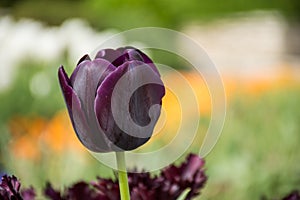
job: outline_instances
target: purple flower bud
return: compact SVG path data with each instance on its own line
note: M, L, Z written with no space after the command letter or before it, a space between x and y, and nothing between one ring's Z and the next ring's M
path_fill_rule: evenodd
M98 52L94 60L91 60L87 54L80 59L72 75L68 77L63 67L60 67L58 73L60 84L74 129L80 141L90 150L96 152L125 151L137 148L149 140L153 132L154 127L160 114L162 99L165 93L165 89L158 70L149 57L137 49L130 47L115 49L105 49Z

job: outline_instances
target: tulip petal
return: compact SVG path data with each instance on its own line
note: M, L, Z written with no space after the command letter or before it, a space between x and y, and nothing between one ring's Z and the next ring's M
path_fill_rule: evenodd
M125 47L117 49L118 50L120 51L127 52L129 59L127 60L138 60L148 64L156 73L160 76L158 69L156 67L153 62L148 56L138 49L137 49L133 47L127 46L129 47Z
M90 60L89 61L91 60L88 54L85 54L78 62L76 66L77 66L82 62L86 60Z
M107 148L107 144L105 135L103 133L99 128L98 122L94 110L94 103L96 95L97 88L98 86L108 74L115 70L115 67L105 60L101 59L97 59L92 61L85 61L81 62L78 68L77 74L73 84L73 88L80 100L82 104L82 109L85 114L90 130L90 134L92 139L96 143L99 148L103 149Z
M149 115L148 117L150 107L155 104L161 104L161 100L165 93L163 84L158 75L153 71L149 65L139 61L129 61L126 62L109 75L106 78L99 87L97 91L97 95L95 101L95 111L100 126L106 134L109 140L116 146L114 150L116 151L120 150L131 150L136 148L148 141L152 134L154 125L147 130L145 132L142 137L136 137L129 134L120 129L114 118L112 110L112 97L115 87L119 80L126 74L125 81L121 86L122 87L116 95L116 102L113 106L116 106L120 112L120 117L126 126L130 128L131 124L126 124L126 119L131 118L138 126L144 126L148 124L150 120ZM133 85L140 82L144 79L150 79L159 84L150 84L142 85L135 91L133 93L127 105L127 108L121 107L117 107L126 101L124 98L129 93L127 86ZM141 72L135 69L142 66L146 66L146 70ZM129 109L129 115L123 116L122 111L125 109ZM154 120L156 122L160 113L156 113Z
M90 57L86 54L86 55L83 56L78 62L76 66L76 67L71 75L70 79L71 81L72 86L73 84L75 79L78 71L79 70L79 66L81 66L80 63L84 61L91 61Z
M97 87L103 80L108 74L115 70L115 67L113 66L108 62L102 59L97 59L93 61L83 61L77 68L77 74L73 84L73 88L74 90L77 94L82 103L84 109L87 115L88 121L93 119L95 117L94 110L94 100L96 96Z
M101 58L106 60L110 62L115 66L117 67L121 65L125 62L128 61L132 61L136 60L137 61L141 61L148 64L157 74L159 77L160 75L158 70L156 67L153 62L148 56L138 49L129 46L127 47L122 47L115 50L113 49L106 49L100 50L97 54L95 58Z
M93 136L90 135L94 133L92 133L89 126L84 112L83 111L82 106L80 100L77 95L73 89L70 85L70 80L67 75L63 67L61 66L58 73L59 79L60 84L68 110L71 121L77 136L84 146L93 151L107 151L108 149L103 146L100 147L94 143L95 141Z
M98 52L95 58L95 59L99 58L104 59L111 63L115 66L117 67L124 63L125 57L126 55L119 51L112 49L103 49Z

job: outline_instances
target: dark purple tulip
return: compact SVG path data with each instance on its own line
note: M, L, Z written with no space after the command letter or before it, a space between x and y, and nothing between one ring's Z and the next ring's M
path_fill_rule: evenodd
M87 54L80 59L72 75L68 77L63 67L60 67L58 74L60 84L73 126L79 140L90 150L96 152L125 151L137 148L149 140L151 136L156 123L160 114L162 99L165 93L165 89L158 70L149 57L137 49L130 47L100 50L93 61Z
M19 192L20 191L20 187L21 185L17 178L14 176L9 176L5 175L1 178L0 187L0 199L8 200L11 199L22 200L22 198Z
M0 184L0 199L3 200L34 200L36 195L34 190L32 187L21 190L20 191L21 185L21 184L19 180L14 176L13 175L11 176L5 175L3 176L2 176Z
M207 178L205 174L204 165L205 164L204 160L197 155L191 153L186 159L186 161L179 166L171 165L165 169L163 169L159 175L154 176L147 172L128 173L128 180L130 191L130 198L133 200L176 200L186 189L190 189L190 190L184 200L190 200L195 198L200 195L200 191L205 185ZM79 200L83 199L96 200L120 200L120 196L118 180L107 179L98 177L97 180L90 183L83 182L81 181L61 191L55 189L48 183L43 193L51 200Z

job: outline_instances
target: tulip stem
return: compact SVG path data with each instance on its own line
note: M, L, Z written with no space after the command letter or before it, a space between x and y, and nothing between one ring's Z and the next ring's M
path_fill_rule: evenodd
M125 157L125 153L123 152L116 152L116 156L117 164L118 174L119 184L121 200L130 200L130 196L129 189L127 173L126 166Z

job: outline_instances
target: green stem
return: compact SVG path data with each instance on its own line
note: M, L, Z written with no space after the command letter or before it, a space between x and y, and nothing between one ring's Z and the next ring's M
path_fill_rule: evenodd
M119 185L120 191L121 200L130 200L130 196L128 182L127 172L126 170L125 153L123 152L116 152L116 156L118 172Z

